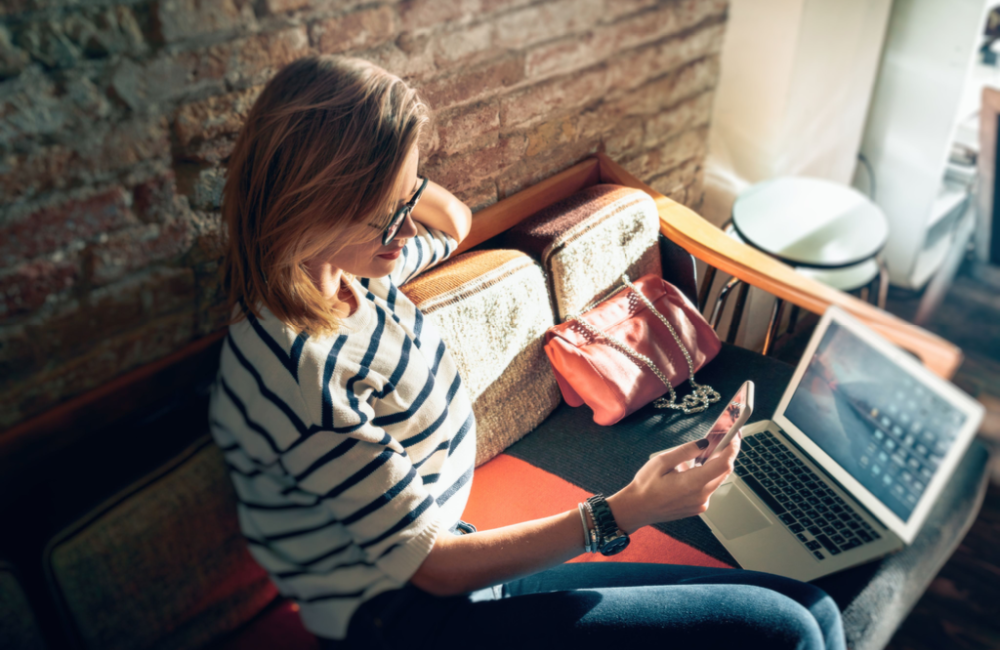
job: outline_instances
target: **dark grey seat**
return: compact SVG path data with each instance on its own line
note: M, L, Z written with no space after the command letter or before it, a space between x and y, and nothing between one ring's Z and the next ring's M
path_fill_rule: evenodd
M855 650L883 648L934 577L953 552L975 518L986 490L988 450L977 440L968 451L914 544L892 556L815 581L837 601L843 613L848 645ZM610 494L624 486L651 453L702 437L724 406L720 402L701 415L688 416L647 406L611 428L594 424L589 407L571 408L564 403L530 434L507 449L506 453L559 476L588 491ZM750 378L756 383L756 405L752 421L771 418L795 369L787 364L741 348L724 344L719 356L697 374L698 381L715 387L725 398L735 393L741 383ZM695 517L656 526L671 536L733 566L737 564L701 520Z

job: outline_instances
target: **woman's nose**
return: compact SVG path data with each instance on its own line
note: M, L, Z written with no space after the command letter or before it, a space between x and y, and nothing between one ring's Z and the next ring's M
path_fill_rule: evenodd
M408 239L417 235L418 231L415 223L412 217L412 211L408 211L406 217L401 225L394 239Z

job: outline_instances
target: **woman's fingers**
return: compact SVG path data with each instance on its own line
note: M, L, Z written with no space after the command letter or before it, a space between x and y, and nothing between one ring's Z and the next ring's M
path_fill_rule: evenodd
M692 441L676 447L653 458L659 462L664 474L673 471L681 465L696 458L702 452L702 448L697 444L701 441Z

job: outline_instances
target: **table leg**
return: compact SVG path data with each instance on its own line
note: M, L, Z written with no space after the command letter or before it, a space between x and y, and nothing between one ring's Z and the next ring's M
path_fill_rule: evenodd
M703 311L707 305L707 301L709 296L716 276L717 270L714 266L707 266L705 277L699 290L698 301L698 308Z
M763 347L762 354L767 356L775 340L780 323L782 309L785 301L776 297Z

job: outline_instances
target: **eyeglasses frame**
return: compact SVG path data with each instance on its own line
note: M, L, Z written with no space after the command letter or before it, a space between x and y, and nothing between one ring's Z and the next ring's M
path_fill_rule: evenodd
M387 245L394 239L407 215L411 213L428 184L429 179L424 177L420 186L411 199L394 213L392 218L383 231L382 244Z

